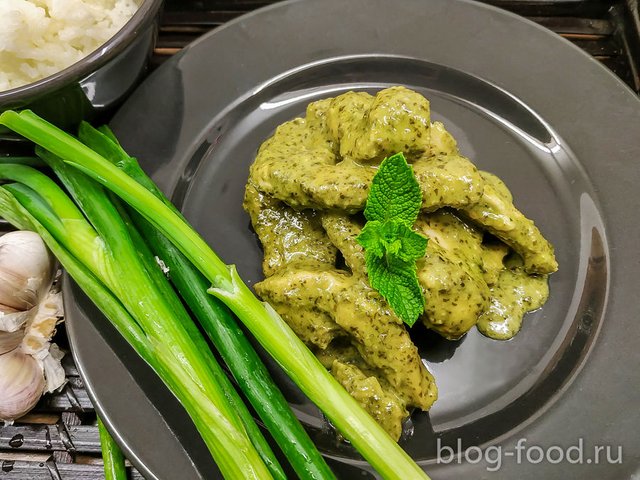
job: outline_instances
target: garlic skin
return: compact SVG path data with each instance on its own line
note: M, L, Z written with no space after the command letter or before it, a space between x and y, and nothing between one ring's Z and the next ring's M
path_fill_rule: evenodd
M31 309L23 311L16 311L7 307L0 305L0 335L5 332L14 332L20 329L24 329L25 325L33 315L33 306ZM2 282L1 278L0 282Z
M60 362L64 355L57 345L50 342L55 332L55 328L62 318L63 312L62 294L54 287L36 308L37 310L27 329L27 333L22 340L20 348L23 353L30 355L38 361L42 369L46 382L46 392L50 393L62 387L66 382L65 372Z
M35 306L52 281L53 274L51 266L55 264L53 257L38 234L30 231L14 231L0 236L0 305L18 311L26 311Z
M54 288L49 293L34 309L34 312L27 326L25 335L23 338L21 347L23 352L39 358L39 352L49 349L50 344L50 340L55 332L55 328L61 319L63 310L62 298L62 294Z
M0 421L11 421L24 415L34 407L44 392L46 384L39 361L15 349L0 356L0 390L2 394L0 398Z
M66 383L66 374L62 365L61 361L65 354L59 348L55 343L51 344L47 353L41 361L46 384L45 389L46 393L52 393L55 391L59 391Z

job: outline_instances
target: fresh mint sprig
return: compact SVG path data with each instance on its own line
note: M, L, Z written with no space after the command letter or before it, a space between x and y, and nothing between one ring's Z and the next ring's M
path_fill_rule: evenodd
M367 222L356 240L364 249L369 282L387 301L396 314L408 325L412 326L424 310L425 301L417 276L416 260L424 256L426 250L428 239L414 231L412 227L418 215L422 201L421 189L403 154L398 153L385 159L374 177L367 200L364 214Z

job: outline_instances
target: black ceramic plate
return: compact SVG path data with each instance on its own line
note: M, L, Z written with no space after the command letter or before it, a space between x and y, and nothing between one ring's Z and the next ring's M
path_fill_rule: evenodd
M424 360L437 379L441 397L429 414L413 415L413 434L400 443L435 479L486 478L629 478L640 471L639 427L640 372L637 278L640 256L637 252L640 167L640 102L614 75L572 45L548 31L514 15L476 3L448 0L326 0L285 2L238 19L198 41L167 62L138 89L113 120L114 131L226 262L235 264L249 284L261 279L260 250L241 205L243 188L257 148L279 123L302 114L308 102L350 90L372 91L400 83L423 93L431 100L433 119L442 120L458 140L461 150L480 167L498 174L511 188L517 205L535 222L556 247L560 270L550 278L551 296L544 308L526 317L521 333L509 342L492 341L473 331L459 342L448 342L423 331L416 334ZM76 360L98 409L135 464L150 478L216 478L215 466L181 408L155 376L121 340L75 286L66 285L69 331ZM328 433L317 410L274 369L285 392L321 450L326 453L340 478L374 478L353 450Z

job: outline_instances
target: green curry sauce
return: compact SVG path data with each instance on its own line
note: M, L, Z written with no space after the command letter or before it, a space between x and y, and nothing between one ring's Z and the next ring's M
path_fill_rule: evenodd
M459 152L455 141L440 122L431 122L429 102L417 93L402 87L393 87L371 95L355 91L309 104L305 117L286 122L261 147L250 172L244 204L263 247L265 280L255 285L256 293L270 303L340 382L396 440L412 407L427 410L437 398L437 389L405 327L382 297L368 285L363 251L356 239L364 224L362 214L371 181L382 158L402 150L411 164L423 192L422 211L413 228L430 239L425 256L417 262L418 277L427 302L421 323L448 339L457 339L476 326L485 336L506 341L519 331L525 313L543 306L548 296L547 275L557 269L553 248L533 223L514 207L511 194L502 181L490 173L480 171Z

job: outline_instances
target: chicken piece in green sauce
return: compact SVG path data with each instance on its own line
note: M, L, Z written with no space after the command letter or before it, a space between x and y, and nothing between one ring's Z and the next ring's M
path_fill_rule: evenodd
M476 203L460 210L470 219L514 249L524 259L524 269L527 273L536 274L546 274L555 272L558 267L553 247L543 236L532 220L525 217L513 204L511 194L505 185L493 175L484 175L485 181L481 199Z
M489 307L485 310L479 318L477 325L478 331L491 338L501 340L509 340L521 330L523 317L526 313L540 308L547 300L549 293L547 275L534 275L528 274L524 271L522 259L514 253L505 263L505 267L499 273L497 280L490 288L491 295Z
M432 214L420 215L415 226L418 231L429 238L429 244L424 258L418 261L417 266L419 283L425 288L426 296L425 314L422 319L425 325L449 339L458 339L473 327L481 314L487 307L489 299L489 289L484 279L481 267L481 251L482 235L474 228L466 224L450 211L439 211Z
M391 88L381 92L375 97L365 93L348 92L330 101L324 100L310 104L305 118L299 118L281 125L272 137L262 145L250 172L251 181L257 189L297 209L336 210L354 213L364 208L372 179L382 158L406 147L423 192L423 209L435 210L444 206L460 208L477 202L482 196L483 180L472 162L457 153L455 142L441 124L435 123L437 145L431 150L428 102L417 94L404 88ZM411 108L400 108L411 101ZM397 134L401 140L391 141Z
M255 285L256 292L275 307L284 304L294 305L299 309L315 307L332 318L335 323L342 328L367 365L379 373L409 405L426 410L433 404L438 394L433 378L422 363L418 351L402 323L379 295L359 278L337 270L305 270L293 269L280 272Z
M381 425L395 440L399 439L402 433L403 422L408 418L409 413L406 407L406 401L401 398L383 377L366 364L354 346L347 342L345 338L338 338L325 349L315 351L317 357L320 361L336 378L345 388Z
M379 379L374 375L368 376L355 365L341 362L337 360L331 365L331 372L334 376L343 386L371 415L389 434L393 438L397 441L402 433L402 423L409 415L402 400L394 393L393 389L383 388Z

